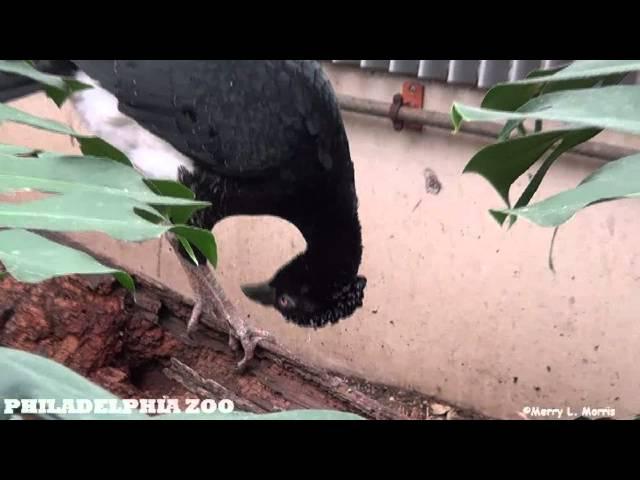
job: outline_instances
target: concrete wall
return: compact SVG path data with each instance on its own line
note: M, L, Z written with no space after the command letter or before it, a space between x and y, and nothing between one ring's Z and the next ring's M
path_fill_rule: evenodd
M552 407L614 407L620 418L640 412L640 383L635 366L639 360L640 328L636 313L639 308L640 250L637 246L639 204L630 200L596 206L582 213L560 230L555 247L556 275L547 268L547 255L552 232L520 221L509 233L500 229L486 211L501 204L498 196L481 177L460 174L465 164L483 144L478 138L432 129L423 132L393 131L388 120L344 113L356 171L365 249L362 273L369 279L364 308L350 320L314 333L288 325L275 313L244 300L238 285L267 278L289 258L304 248L304 241L293 227L275 218L233 218L215 228L220 250L219 274L228 293L251 315L252 321L272 331L290 349L323 366L364 376L371 380L415 388L448 401L498 417L512 418L526 405ZM189 285L175 260L160 241L137 245L119 245L105 238L87 237L106 251L126 258L132 269L153 274L186 293ZM402 78L327 66L337 92L386 101L401 88ZM596 161L567 155L553 168L536 199L571 186L599 165ZM74 151L68 139L13 125L0 126L0 141ZM453 100L476 104L481 100L480 92L428 84L426 94L426 109L448 111ZM68 108L61 112L39 95L15 103L23 109L76 124ZM431 169L443 187L437 195L426 191L425 169ZM638 140L612 134L598 139L638 147Z

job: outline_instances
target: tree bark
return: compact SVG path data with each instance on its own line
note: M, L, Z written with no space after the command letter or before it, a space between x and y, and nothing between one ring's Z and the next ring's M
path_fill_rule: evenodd
M114 393L126 398L160 398L164 395L183 400L196 397L233 400L238 410L260 413L296 409L334 409L356 413L366 418L387 419L409 418L406 414L388 407L354 388L343 378L305 364L276 345L271 348L259 348L249 370L241 375L236 370L237 357L229 349L223 327L207 326L200 329L192 341L185 336L185 325L192 307L191 301L157 283L154 279L136 276L136 300L110 276L76 276L59 278L36 284L23 284L5 276L0 282L0 345L38 353L67 366Z
M111 276L78 276L62 277L36 284L18 283L8 275L0 279L0 345L38 353L67 366L115 394L125 398L177 398L185 407L187 398L231 399L238 410L259 413L299 409L328 409L351 412L370 419L483 418L476 413L445 405L418 393L340 375L315 367L294 356L274 340L261 342L247 372L240 374L236 368L238 359L228 346L228 325L219 319L204 316L194 337L186 337L186 325L193 307L193 301L159 283L156 279L139 274L134 276L137 291L132 296ZM37 232L49 239L86 252L105 264L126 270L117 260L104 257L66 235L52 232Z

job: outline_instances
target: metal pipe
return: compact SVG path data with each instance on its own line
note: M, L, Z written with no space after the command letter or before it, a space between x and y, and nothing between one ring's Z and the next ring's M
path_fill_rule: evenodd
M398 113L398 119L410 123L414 123L453 132L453 125L449 115L445 113L402 106ZM374 100L364 99L348 95L338 95L338 100L341 110L362 114L386 118L390 118L390 112L391 104ZM612 161L636 153L637 150L612 145L599 142L587 142L574 148L572 152L604 161ZM487 123L470 123L466 122L461 125L460 132L496 140L501 130L499 126Z

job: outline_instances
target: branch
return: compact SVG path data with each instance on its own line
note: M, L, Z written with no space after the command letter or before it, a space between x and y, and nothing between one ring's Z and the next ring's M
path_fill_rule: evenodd
M234 399L239 407L252 411L272 411L279 408L270 398L250 392L254 398L248 398L242 390L248 380L260 383L262 389L278 390L285 393L284 400L294 406L313 408L333 408L357 413L367 418L380 419L408 419L405 414L390 408L354 388L342 378L312 365L294 355L275 340L270 339L260 343L256 350L257 364L245 375L240 376L232 369L235 365L232 361L227 376L235 378L236 386L226 385L198 372L178 359L171 359L171 366L164 371L168 376L196 394L213 394L217 397ZM135 274L136 288L135 302L137 307L145 311L144 317L172 333L185 345L192 348L203 348L231 355L227 345L228 335L228 325L224 320L203 314L200 328L191 339L186 336L186 324L193 306L193 300L169 289L158 281L143 274ZM36 231L40 235L50 240L84 252L106 265L127 271L128 267L119 263L117 259L110 258L95 252L88 246L63 233L47 231ZM306 396L298 392L309 390L314 393ZM273 376L273 369L280 371L279 375ZM235 308L229 303L226 307Z

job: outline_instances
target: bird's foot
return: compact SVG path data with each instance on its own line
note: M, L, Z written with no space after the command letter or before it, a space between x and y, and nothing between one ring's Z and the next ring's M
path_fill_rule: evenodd
M242 348L243 356L237 365L237 370L241 372L245 370L249 362L254 356L256 346L263 340L267 340L272 338L270 333L260 329L251 328L246 325L245 321L236 319L234 322L229 321L230 326L229 335L229 346L232 351L237 352Z
M236 368L239 372L243 372L254 355L256 347L261 341L271 339L272 335L266 331L249 327L243 319L228 317L227 321L229 325L229 338L228 343L229 347L234 353L238 353L241 349L243 352L243 357L238 363ZM186 327L187 337L192 338L198 326L203 309L203 301L197 297Z
M249 361L253 358L257 344L264 340L272 338L268 332L262 330L249 327L233 305L228 299L208 266L197 267L192 264L183 256L179 256L180 260L184 267L196 297L193 309L187 324L187 337L192 339L204 310L208 316L219 318L223 317L229 327L229 346L234 352L238 352L241 346L244 353L242 358L236 366L239 371L245 370ZM174 248L179 248L177 242L173 239Z

